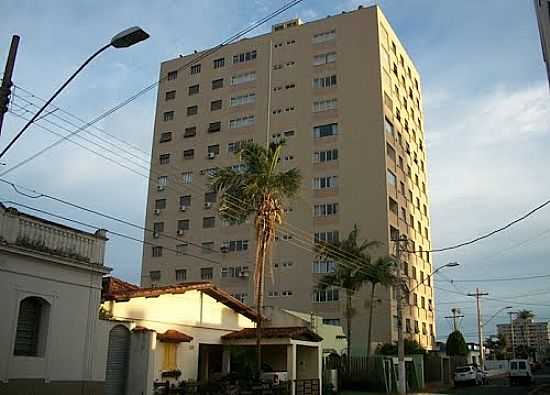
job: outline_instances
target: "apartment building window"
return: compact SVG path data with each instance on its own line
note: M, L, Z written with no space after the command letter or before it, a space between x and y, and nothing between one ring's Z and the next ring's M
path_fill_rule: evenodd
M246 127L254 125L255 121L255 117L254 115L250 115L250 116L241 117L239 118L233 119L229 121L229 127L233 129L233 128L237 128Z
M333 260L317 260L313 262L312 268L312 272L317 274L321 274L332 273L336 272L336 262Z
M161 246L153 246L152 249L152 257L162 257L163 255L163 247Z
M179 201L180 205L180 209L184 209L190 207L191 205L191 195L182 195L184 196L180 196L180 200Z
M170 142L172 139L172 132L162 132L160 136L160 143Z
M176 69L175 71L171 71L167 73L167 80L173 80L177 79L178 73L178 72Z
M170 121L174 120L175 116L175 112L173 111L168 111L163 113L163 120L166 121Z
M384 118L384 130L389 134L393 136L394 134L394 127L392 123L385 117Z
M165 101L170 101L175 99L176 97L176 90L172 90L165 93Z
M395 241L399 240L400 237L399 230L395 228L392 226L390 226L390 239L391 241Z
M248 140L244 140L228 143L228 144L227 148L229 153L235 153L241 150L242 147L246 144L252 143L253 139L246 139Z
M218 69L219 68L224 67L225 63L225 58L218 58L213 61L213 65L214 69Z
M179 269L175 270L176 281L181 282L182 282L187 280L187 270L185 269Z
M247 93L249 94L245 94L236 96L232 96L230 99L230 106L235 107L233 106L237 106L254 103L256 100L256 94L254 93Z
M251 50L253 51L244 52L233 56L233 64L236 64L249 62L257 58L257 51L255 50Z
M326 176L324 177L315 177L313 180L313 188L314 190L325 189L332 189L337 187L337 183L338 177L336 176Z
M313 79L313 88L328 88L333 87L337 85L337 78L335 74L329 76L317 77Z
M313 65L316 66L320 65L333 63L336 62L336 52L330 52L322 54L321 54L314 56L313 61Z
M184 184L191 184L193 179L193 172L189 171L187 172L182 172L181 177L183 185Z
M424 322L422 322L422 333L423 335L427 335L428 334L427 329L426 323Z
M387 181L390 185L395 186L396 186L397 182L397 180L396 176L393 172L388 169L387 172Z
M196 130L197 130L195 126L191 127L189 127L185 128L183 137L186 138L188 138L196 136Z
M315 243L324 242L332 243L333 242L337 242L339 239L339 232L336 230L332 231L314 232L314 241Z
M412 269L412 278L416 280L417 280L417 272L416 267L413 266Z
M404 275L408 277L409 275L409 266L408 262L404 262L403 265L403 267Z
M203 220L203 228L214 228L215 226L215 217L204 217Z
M178 220L177 223L177 231L186 231L190 229L190 221L189 219L186 219L182 220Z
M221 130L221 121L215 121L217 122L213 122L209 123L208 129L208 133L213 133L220 132Z
M413 293L412 296L412 303L410 303L414 306L418 306L418 295L415 293Z
M214 252L214 242L202 242L201 245L201 252L204 254L208 254Z
M219 155L220 151L220 147L219 144L214 144L216 145L209 145L207 149L208 155L209 158L213 156L215 156Z
M186 110L187 116L192 116L198 114L198 106L196 105L192 105L194 106L188 106Z
M412 331L411 325L411 321L408 317L406 320L406 325L405 329L407 333L411 333Z
M227 252L232 252L247 251L249 242L248 240L227 240L222 243L222 248Z
M156 199L155 202L155 209L165 209L166 207L166 199Z
M433 310L432 301L432 299L428 299L428 310L431 311ZM428 278L429 280L429 277Z
M314 101L313 106L313 112L320 112L332 110L336 110L337 108L337 100L338 99L334 98L333 99L329 99Z
M211 102L210 105L210 110L213 111L221 110L222 108L222 100L220 99L221 100L216 100Z
M412 205L413 197L413 192L410 190L408 190L408 198L409 202L411 202Z
M235 278L244 277L243 273L248 273L248 266L238 266L234 267L223 267L221 270L221 277L224 278Z
M157 182L158 190L160 191L164 189L168 184L168 176L160 176L157 178Z
M394 148L388 143L386 145L386 152L388 157L395 162L396 160L396 152Z
M153 281L159 281L161 278L161 272L159 271L150 271L149 274L150 280Z
M157 234L164 232L164 222L155 222L153 225L153 231L154 235Z
M159 163L162 165L168 164L170 160L170 154L160 154L159 157Z
M333 136L337 135L338 131L338 124L336 123L333 123L329 124L321 125L314 127L313 132L314 138L321 138L326 137Z
M231 85L237 85L249 82L255 81L256 79L256 72L248 72L244 73L232 76L231 83Z
M204 199L205 203L211 203L213 204L217 202L217 193L216 191L212 191L210 192L206 192L204 195Z
M314 34L312 39L312 43L316 44L325 42L333 40L336 38L336 30L334 29L329 31Z
M341 319L335 318L323 318L323 321L322 321L324 325L339 326L341 325L340 320Z
M185 160L189 160L194 158L194 149L183 150L183 157Z
M421 308L424 309L426 308L425 297L423 296L421 296Z
M206 268L201 268L200 271L200 275L202 280L206 280L213 279L213 269L212 267L208 267Z
M389 202L389 207L390 211L394 213L396 215L398 215L398 204L395 200L390 197L388 198Z
M337 203L326 203L324 204L320 204L314 205L314 216L317 217L322 217L336 215L338 212L339 208L339 204Z
M428 229L426 226L424 229L424 236L427 240L428 238Z
M313 303L324 303L335 302L339 300L339 292L338 288L334 287L329 287L322 289L315 289L313 293Z
M194 95L199 93L199 84L194 84L196 85L189 86L188 89L188 94L189 96Z
M334 161L338 160L338 149L330 149L332 150L320 151L314 152L313 157L313 161L316 162L325 162Z
M223 88L224 84L224 80L223 78L219 78L212 81L212 89L214 90L218 89Z
M401 207L401 218L406 224L407 220L407 213L405 208L403 207Z
M196 64L191 66L190 71L191 74L197 74L201 72L201 64Z

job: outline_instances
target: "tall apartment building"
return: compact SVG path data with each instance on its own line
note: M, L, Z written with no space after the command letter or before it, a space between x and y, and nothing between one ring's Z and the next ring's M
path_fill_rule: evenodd
M550 347L550 322L536 322L532 319L525 319L517 318L512 321L513 325L513 344L512 342L512 324L497 324L497 333L504 336L506 339L506 344L511 347L512 343L515 347L522 346L532 347L539 352L546 350Z
M410 250L427 251L431 248L428 206L426 157L420 77L412 61L379 8L374 5L304 24L298 19L275 25L269 33L228 45L209 55L204 51L162 63L157 105L146 223L155 233L146 233L142 271L142 286L161 285L185 281L212 280L246 303L253 303L251 280L254 263L254 232L252 224L228 226L216 214L216 195L207 191L208 176L215 167L241 166L234 153L245 140L263 144L284 138L287 143L280 165L283 169L300 168L303 184L298 198L292 202L274 250L273 277L267 279L265 304L323 315L326 323L343 324L343 291L335 288L317 289L319 277L334 270L334 262L318 259L313 252L313 239L326 240L345 237L357 223L361 238L382 242L378 254L394 253L394 240L401 232L411 240ZM433 292L429 276L432 270L429 253L421 252L405 257L403 268L414 291L406 308L403 327L409 337L431 347L435 334ZM392 290L379 287L377 292L373 341L386 342L397 338L396 306ZM367 323L366 306L371 302L365 289L354 296L354 334L366 333ZM353 348L359 352L365 337L356 334ZM187 68L182 67L194 60L194 64Z
M537 17L538 25L539 29L542 48L543 58L545 62L547 71L548 80L550 86L550 0L534 0L535 10Z

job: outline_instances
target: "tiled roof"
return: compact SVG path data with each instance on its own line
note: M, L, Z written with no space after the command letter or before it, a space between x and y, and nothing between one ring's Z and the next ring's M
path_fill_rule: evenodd
M157 335L157 339L162 342L175 343L185 342L189 342L194 339L192 337L176 330L168 330L163 333L158 333Z
M112 277L104 278L104 286L102 294L103 300L125 301L137 297L154 297L167 294L182 294L189 291L201 291L250 319L255 321L257 316L255 310L240 301L232 296L226 291L217 287L212 282L192 282L182 283L170 286L147 288L141 288ZM110 282L114 284L111 288L105 286L105 279L110 279Z
M262 329L262 338L290 338L296 340L300 340L318 342L322 341L321 337L306 327L268 327ZM252 339L256 337L256 328L246 328L239 331L232 332L221 337L225 340L248 339Z
M115 277L109 276L107 277L103 277L102 282L102 297L105 298L111 294L139 289L138 286L121 280Z

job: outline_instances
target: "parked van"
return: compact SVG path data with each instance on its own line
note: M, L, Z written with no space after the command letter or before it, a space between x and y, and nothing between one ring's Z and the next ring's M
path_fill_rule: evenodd
M510 385L518 384L524 384L529 385L534 383L534 377L531 370L529 362L527 359L517 359L510 361L510 371L509 375L510 379Z

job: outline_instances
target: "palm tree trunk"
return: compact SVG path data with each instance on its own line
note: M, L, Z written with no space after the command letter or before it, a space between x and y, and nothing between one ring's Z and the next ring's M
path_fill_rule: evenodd
M264 280L264 275L266 252L266 233L262 231L261 238L256 242L260 243L258 250L258 258L256 266L256 275L255 284L257 323L256 334L256 346L257 368L258 374L260 377L262 370L262 360L261 347L263 316L263 302Z
M348 375L350 374L351 364L351 333L352 311L352 295L350 290L346 290L346 317L347 323L346 321L347 353L347 367Z
M374 307L374 300L376 283L372 281L371 294L371 298L369 310L369 322L368 326L367 343L367 357L371 357L370 356L372 337L371 338L372 332L373 315ZM368 363L367 361L367 365L368 367Z

